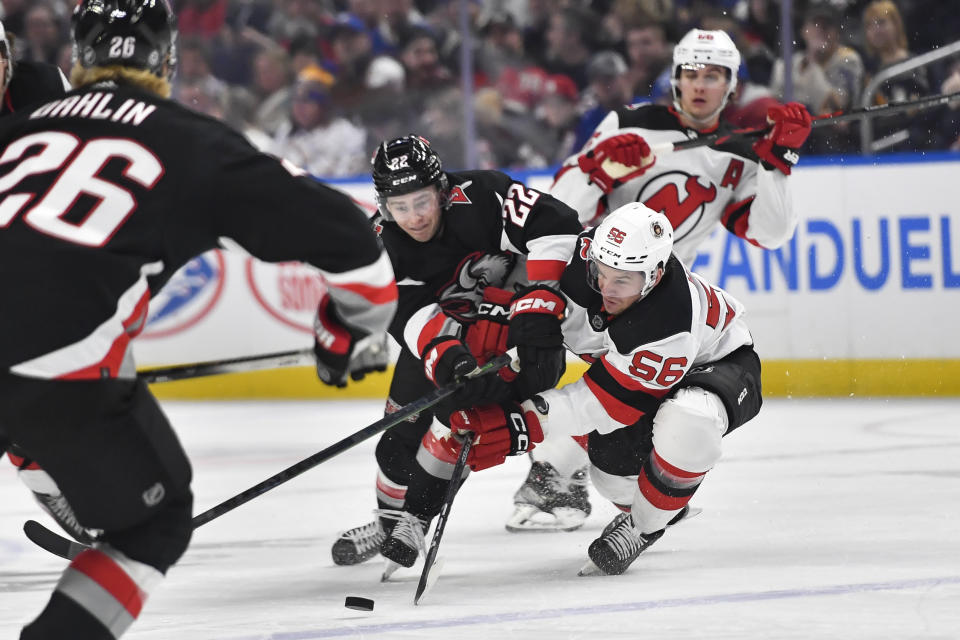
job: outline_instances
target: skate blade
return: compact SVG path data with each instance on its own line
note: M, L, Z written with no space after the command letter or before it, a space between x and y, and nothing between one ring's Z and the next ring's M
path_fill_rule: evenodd
M532 504L517 505L514 513L505 525L506 530L519 533L528 532L569 532L580 528L584 524L586 517L580 510L563 507L555 509L553 513L544 512Z
M394 573L399 569L401 565L388 559L385 559L385 563L383 571L381 578L381 582L387 582Z
M578 572L578 576L584 577L601 576L608 575L598 567L593 561L588 559Z

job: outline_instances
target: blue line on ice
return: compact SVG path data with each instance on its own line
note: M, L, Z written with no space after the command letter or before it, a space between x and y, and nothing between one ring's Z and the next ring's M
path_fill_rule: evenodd
M386 623L333 628L285 632L268 635L246 636L232 640L308 640L352 636L399 631L497 624L530 620L553 619L564 617L683 607L820 596L841 595L877 591L904 590L954 584L960 584L960 575L944 577L778 590L709 595L693 597L587 606L500 613L491 613L444 619Z

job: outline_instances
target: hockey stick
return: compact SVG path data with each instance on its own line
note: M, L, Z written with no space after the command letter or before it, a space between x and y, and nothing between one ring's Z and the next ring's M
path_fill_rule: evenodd
M816 116L812 118L812 126L816 128L871 116L887 116L915 109L926 109L947 104L952 100L960 98L960 92L929 96L910 101L863 107ZM713 134L672 143L668 142L652 146L654 153L666 151L679 151L704 146L717 145L741 137L752 138L762 136L770 130L770 126L739 129L730 132Z
M438 517L437 522L419 581L414 599L414 604L418 605L421 599L432 587L436 582L439 576L439 571L442 561L438 561L437 556L441 539L447 522L452 504L461 484L461 480L466 464L467 457L472 446L472 434L463 441L460 453L454 467Z
M313 351L311 347L306 349L285 351L253 356L248 356L203 362L146 369L138 372L139 377L149 383L166 382L229 373L241 372L262 369L288 367L313 364Z
M307 471L381 432L404 421L411 416L426 410L457 391L464 382L458 381L436 389L392 413L299 462L194 517L193 526L197 528ZM63 537L33 520L28 520L23 527L25 535L35 544L55 555L70 560L89 547ZM497 371L511 362L511 355L503 353L468 375L475 377Z

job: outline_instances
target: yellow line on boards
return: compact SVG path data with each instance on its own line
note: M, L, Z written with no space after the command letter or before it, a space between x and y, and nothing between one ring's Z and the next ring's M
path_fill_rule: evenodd
M763 362L763 392L765 397L910 396L960 396L960 360L913 360L772 360ZM331 388L319 383L312 367L300 367L221 375L152 385L153 392L160 399L386 399L392 374L392 367L386 373L368 375L363 381L350 383L346 389ZM567 384L579 378L588 367L582 363L569 363L561 384Z

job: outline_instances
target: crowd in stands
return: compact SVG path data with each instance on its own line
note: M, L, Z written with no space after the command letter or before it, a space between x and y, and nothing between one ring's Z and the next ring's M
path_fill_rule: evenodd
M786 70L781 55L781 8L779 0L488 0L467 2L469 38L460 37L460 0L173 0L180 28L178 69L173 98L187 106L229 122L262 149L291 160L317 176L334 177L365 173L373 149L382 140L414 131L428 138L450 167L463 167L465 138L461 49L467 41L472 52L472 97L475 110L477 167L514 169L552 167L581 146L606 113L618 105L642 101L671 102L669 71L673 43L692 27L726 30L744 56L736 98L723 116L737 126L762 126L769 104L784 99ZM866 83L886 68L960 39L960 12L943 0L792 0L794 54L790 61L792 96L816 115L861 106ZM74 0L0 0L0 17L15 40L15 56L59 64L70 75L69 23ZM960 104L874 120L872 152L960 150ZM869 103L882 104L960 90L960 54L883 82ZM859 126L848 124L816 128L805 153L858 153L861 147Z

